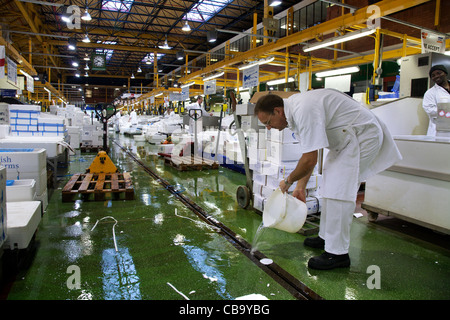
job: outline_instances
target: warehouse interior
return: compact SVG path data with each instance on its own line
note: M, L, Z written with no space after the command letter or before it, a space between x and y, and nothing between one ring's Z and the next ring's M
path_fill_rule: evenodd
M435 66L450 67L450 2L441 0L304 0L300 1L202 0L101 0L0 0L3 10L0 20L0 209L0 300L365 300L450 300L450 91L440 105L435 134L429 134L430 119L424 107L424 95L436 85L429 70ZM316 271L308 266L308 260L324 251L303 245L306 238L318 236L323 200L323 167L329 149L319 149L319 159L307 183L305 202L298 200L292 211L302 211L302 216L287 227L265 227L263 221L280 210L280 198L275 198L279 185L294 171L302 155L297 134L289 128L278 130L259 120L254 107L259 98L272 93L284 98L322 89L334 89L352 98L385 123L403 160L364 181L359 189L350 232L350 267ZM189 311L174 307L175 314ZM234 310L221 309L225 315Z

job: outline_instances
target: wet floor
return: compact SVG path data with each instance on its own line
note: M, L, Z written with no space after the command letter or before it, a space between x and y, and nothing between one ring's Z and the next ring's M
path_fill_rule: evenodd
M7 300L30 299L157 300L228 300L251 294L259 294L273 300L290 300L295 299L285 288L271 277L213 228L204 222L118 147L111 143L110 157L121 172L131 172L135 192L135 200L109 200L101 202L79 200L67 203L61 202L61 189L72 174L86 171L96 154L82 154L70 157L69 167L56 190L51 192L48 208L42 219L35 241L35 251L29 263L3 291ZM354 219L351 231L351 268L326 271L315 271L307 268L307 262L310 257L320 254L320 250L303 247L304 236L271 229L265 230L258 243L258 250L307 286L324 299L383 299L450 299L450 249L371 223L364 218ZM251 244L261 222L261 216L256 212L239 208L235 196L237 186L245 184L245 176L225 168L211 170L180 172L168 166L155 153L157 147L116 134L113 138L120 144L127 147L149 167L220 222Z

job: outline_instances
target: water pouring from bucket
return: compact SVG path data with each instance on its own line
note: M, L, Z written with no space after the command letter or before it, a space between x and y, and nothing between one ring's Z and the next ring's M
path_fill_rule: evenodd
M306 220L307 212L307 207L305 203L287 193L282 193L278 187L268 199L264 208L263 215L263 226L266 228L276 228L276 229L291 233L296 233L302 228Z

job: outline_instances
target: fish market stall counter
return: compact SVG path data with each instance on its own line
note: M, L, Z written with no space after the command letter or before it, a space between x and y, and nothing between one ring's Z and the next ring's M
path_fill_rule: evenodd
M402 155L403 159L395 165L371 178L366 181L365 192L365 197L362 208L368 211L370 220L374 222L379 214L391 215L443 233L450 234L450 137L437 137L418 135L402 135L393 137Z

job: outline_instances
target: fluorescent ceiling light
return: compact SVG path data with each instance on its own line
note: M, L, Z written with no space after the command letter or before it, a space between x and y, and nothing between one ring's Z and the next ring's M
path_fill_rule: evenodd
M261 59L251 63L238 67L239 70L244 70L252 67L258 65L266 64L271 62L276 58L274 57L273 56L266 59Z
M320 72L316 73L316 77L322 78L323 77L333 76L338 75L352 73L359 72L360 68L358 67L347 67L349 68L344 68L327 71Z
M268 80L267 85L271 86L275 85L282 84L286 83L285 78L281 78L283 79L278 79L269 81ZM290 83L288 82L293 82L295 79L293 77L289 77L287 82Z
M304 46L303 49L304 52L307 52L334 45L340 43L356 39L365 36L369 35L375 32L376 30L377 29L368 28L364 29L363 29L345 34L346 35L331 38L320 42Z
M224 72L219 72L219 73L206 77L203 78L203 81L208 81L222 76L223 74L224 76Z
M195 84L195 81L193 81L188 83L187 83L180 86L181 88L185 88Z
M281 4L282 2L283 1L274 0L269 2L269 6L277 6Z

